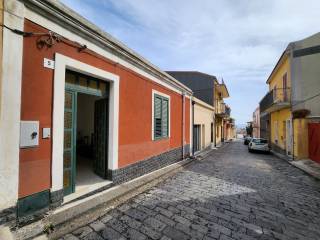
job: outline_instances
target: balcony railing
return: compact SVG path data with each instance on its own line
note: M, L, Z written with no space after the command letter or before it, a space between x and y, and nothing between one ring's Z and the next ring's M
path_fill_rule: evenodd
M279 110L290 105L291 97L291 93L290 88L277 88L268 92L265 96L260 102L260 111L263 112L272 112L278 110Z
M231 112L230 106L229 108L225 103L218 103L216 107L216 114L222 117L230 116Z

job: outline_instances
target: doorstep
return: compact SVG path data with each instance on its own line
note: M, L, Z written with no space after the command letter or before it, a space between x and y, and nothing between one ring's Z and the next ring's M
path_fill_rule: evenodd
M82 188L76 186L76 190L75 192L64 197L63 201L63 205L65 205L71 202L85 197L89 195L91 195L95 192L100 192L111 186L112 186L112 181L105 180L97 183L89 184L87 186L81 187Z
M48 213L48 215L42 219L18 229L13 233L16 240L33 238L38 236L41 239L55 239L98 218L116 206L159 183L184 167L194 161L194 159L188 158L142 176L125 183L113 187L82 199L72 201ZM48 236L43 233L44 229L52 226L56 229ZM67 224L71 221L72 219L72 224Z
M295 160L290 162L291 164L307 173L320 180L320 164L312 160L308 159L302 159L300 160Z

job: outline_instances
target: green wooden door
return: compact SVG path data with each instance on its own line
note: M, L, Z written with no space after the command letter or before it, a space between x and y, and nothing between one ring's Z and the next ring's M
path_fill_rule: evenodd
M76 120L77 98L77 93L69 90L65 90L65 99L64 122L64 142L63 167L64 171L63 172L63 178L64 194L67 195L75 191L75 182L76 160Z
M108 158L107 153L108 155L108 99L106 98L104 99L98 100L95 102L94 121L94 170L96 174L103 178L107 178L107 173L108 165L107 167Z

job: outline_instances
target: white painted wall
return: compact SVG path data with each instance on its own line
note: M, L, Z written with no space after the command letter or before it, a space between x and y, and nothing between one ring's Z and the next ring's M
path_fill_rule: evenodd
M1 99L0 104L0 210L6 208L10 207L15 205L18 197L19 163L19 150L20 128L20 112L21 90L22 59L23 41L22 37L14 33L3 27L3 56L0 95ZM4 0L4 24L9 27L16 29L23 30L24 18L23 20L24 7L19 1L13 0Z

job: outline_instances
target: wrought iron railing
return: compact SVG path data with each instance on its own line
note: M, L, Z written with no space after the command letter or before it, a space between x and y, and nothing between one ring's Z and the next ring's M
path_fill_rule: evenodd
M260 111L263 112L267 110L268 108L274 104L279 103L284 103L288 102L288 104L291 100L291 93L290 88L276 88L268 92L260 102Z
M231 108L224 103L223 103L219 102L221 103L217 103L216 110L216 114L227 116L230 116L231 112Z

